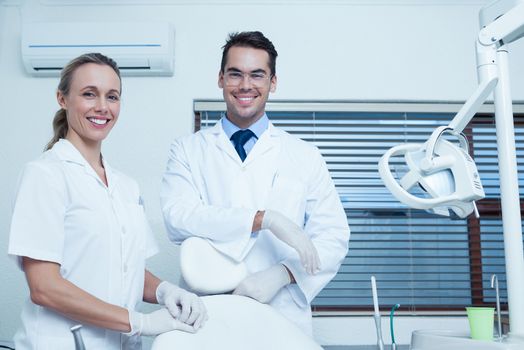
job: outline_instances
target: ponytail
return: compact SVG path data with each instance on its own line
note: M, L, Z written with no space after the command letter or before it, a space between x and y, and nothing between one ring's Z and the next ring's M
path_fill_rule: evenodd
M68 125L66 111L62 108L56 112L53 121L53 132L54 134L52 138L48 143L45 148L46 151L52 148L56 142L58 142L60 138L65 138L68 130Z

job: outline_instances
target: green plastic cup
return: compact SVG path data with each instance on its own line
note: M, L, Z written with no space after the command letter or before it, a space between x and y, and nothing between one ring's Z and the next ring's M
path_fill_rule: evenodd
M467 314L470 327L471 338L476 340L493 341L494 321L494 308L488 307L466 307Z

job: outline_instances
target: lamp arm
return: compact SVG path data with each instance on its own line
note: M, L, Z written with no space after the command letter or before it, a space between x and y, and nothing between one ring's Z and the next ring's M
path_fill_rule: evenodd
M448 128L453 129L457 133L462 132L467 125L471 120L479 109L480 107L494 90L496 85L498 81L498 77L492 77L491 79L482 82L475 91L468 99L453 119L448 126Z
M497 63L497 48L495 44L487 46L482 45L478 39L476 46L476 56L479 85L472 95L468 99L453 119L448 126L448 128L453 129L455 134L461 133L474 116L481 106L495 89L499 79Z
M450 123L448 127L460 134L473 117L480 107L494 90L499 80L497 62L497 51L500 40L507 44L524 36L524 2L514 7L490 23L480 30L476 46L477 71L480 84L474 93L473 93Z
M500 41L502 41L506 44L510 43L524 36L524 3L521 3L511 9L481 29L478 37L481 44L485 46L491 45Z

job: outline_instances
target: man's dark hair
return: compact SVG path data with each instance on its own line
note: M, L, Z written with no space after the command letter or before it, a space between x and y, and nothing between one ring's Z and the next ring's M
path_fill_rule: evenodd
M228 52L231 47L248 47L250 48L261 49L267 52L269 56L269 65L272 77L276 72L276 64L277 52L272 42L268 39L259 31L248 31L250 32L230 33L225 45L222 47L223 51L221 65L221 72L223 72L226 64Z

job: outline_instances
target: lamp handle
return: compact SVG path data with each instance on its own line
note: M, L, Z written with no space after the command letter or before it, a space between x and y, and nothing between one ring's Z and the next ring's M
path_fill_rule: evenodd
M403 155L410 151L416 151L423 147L423 144L411 144L407 143L398 145L388 150L380 159L378 169L381 177L385 185L388 189L398 200L412 208L427 210L458 199L457 195L452 195L439 198L423 198L417 197L411 194L398 183L393 176L390 170L389 161L392 156Z

